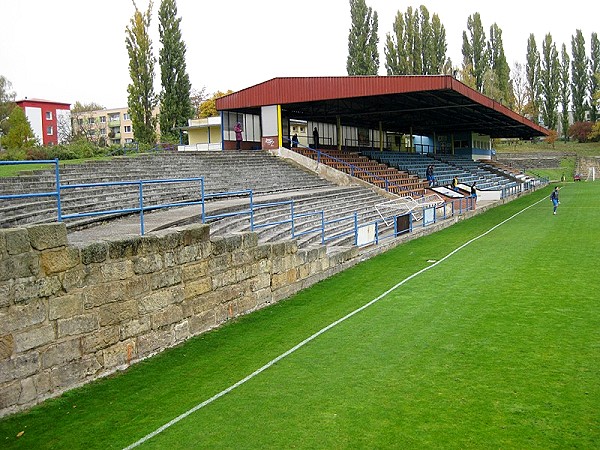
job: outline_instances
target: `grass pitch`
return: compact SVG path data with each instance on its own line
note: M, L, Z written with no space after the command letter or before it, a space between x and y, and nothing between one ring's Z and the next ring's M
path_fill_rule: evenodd
M3 448L124 448L229 387L320 330L379 296L421 269L432 267L397 287L375 303L332 328L230 392L184 418L139 446L146 448L600 448L600 183L572 183L563 188L558 214L553 217L549 187L429 236L412 241L322 282L281 303L247 316L133 367L124 373L92 384L0 422L0 442ZM444 259L468 241L466 246Z

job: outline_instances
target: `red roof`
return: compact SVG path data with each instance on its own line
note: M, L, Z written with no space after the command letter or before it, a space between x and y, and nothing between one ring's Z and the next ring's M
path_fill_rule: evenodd
M344 123L352 123L372 126L376 121L402 128L410 127L426 134L428 130L438 132L464 131L468 129L495 137L522 137L526 138L548 134L548 130L536 124L499 103L470 88L453 77L446 75L431 76L357 76L335 77L299 77L275 78L217 99L216 106L218 110L252 110L262 106L279 104L295 118L311 119L311 112L319 115L312 120L327 121L326 115L330 115L329 120L333 120L339 115Z

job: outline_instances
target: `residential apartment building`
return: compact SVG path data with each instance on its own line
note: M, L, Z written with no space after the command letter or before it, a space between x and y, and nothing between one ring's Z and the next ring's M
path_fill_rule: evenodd
M32 130L40 145L48 146L59 144L67 140L71 133L70 104L40 99L26 99L16 101L16 104L23 109L32 129Z
M101 110L80 112L72 114L73 122L73 130L75 135L84 135L90 140L100 145L118 145L122 146L134 141L134 137L131 119L128 112L128 107L123 108L105 109Z

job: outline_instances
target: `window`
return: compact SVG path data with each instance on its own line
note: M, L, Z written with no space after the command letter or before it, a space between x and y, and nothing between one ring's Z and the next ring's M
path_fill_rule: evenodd
M131 120L130 117L131 116L127 113L124 113L123 116L123 120Z
M131 127L130 125L126 125L125 127L124 125L124 132L126 133L130 133L131 131Z
M102 123L106 123L106 116L100 116L99 118L99 122Z
M114 113L109 115L109 121L113 122L120 121L120 114L118 113Z
M80 118L78 120L78 124L81 128L83 125L83 120L84 119Z
M95 119L93 117L89 117L88 120L88 124L91 125L95 123Z
M106 135L106 128L100 128L99 130L99 134L102 135Z
M47 135L53 135L53 126L48 126L47 129Z
M52 120L52 113L51 111L47 111L45 114L46 120Z

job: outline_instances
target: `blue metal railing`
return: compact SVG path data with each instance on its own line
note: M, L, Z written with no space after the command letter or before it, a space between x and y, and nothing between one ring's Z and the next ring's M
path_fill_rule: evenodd
M414 224L420 222L423 227L438 222L440 213L442 219L475 209L475 199L470 197L449 201L438 207L424 207L421 212L421 219L415 222L413 214L409 213L409 230L397 230L397 215L359 225L358 212L326 221L324 210L300 213L296 212L293 200L265 203L254 203L254 195L252 190L243 190L205 194L204 177L92 183L61 185L58 167L58 160L43 160L39 161L0 161L0 164L54 164L54 168L57 189L53 191L24 194L0 195L0 199L12 199L48 196L56 197L57 203L57 220L108 215L140 214L140 234L145 235L145 223L144 212L167 208L201 205L201 222L242 215L249 215L251 232L261 228L290 224L292 239L311 234L320 234L321 245L350 236L354 236L354 245L378 244L381 240L395 237L406 232L412 232ZM61 201L61 192L70 189L91 189L101 187L117 187L120 186L137 187L137 206L68 214L62 214ZM173 183L199 183L199 200L148 205L144 201L144 186L158 184L171 184ZM229 212L211 215L207 215L206 204L207 199L228 198L242 198L248 196L248 206ZM259 209L282 207L289 207L289 216L279 220L263 222L256 222L255 214ZM374 236L372 241L359 243L359 230L369 226L374 226ZM393 220L394 228L390 234L388 220ZM348 226L339 225L349 222Z

